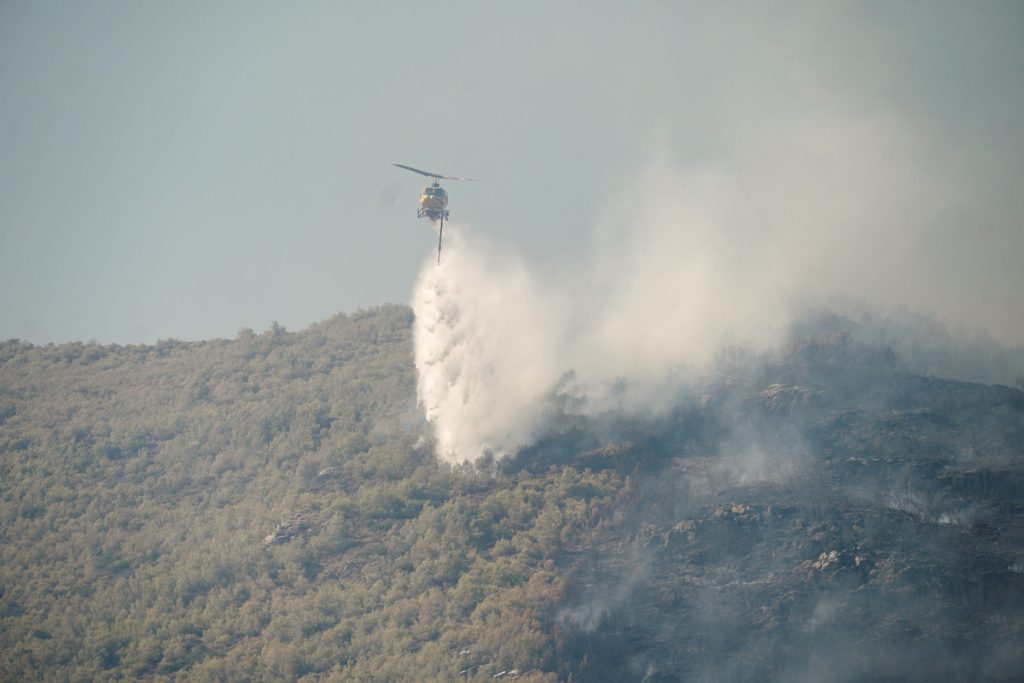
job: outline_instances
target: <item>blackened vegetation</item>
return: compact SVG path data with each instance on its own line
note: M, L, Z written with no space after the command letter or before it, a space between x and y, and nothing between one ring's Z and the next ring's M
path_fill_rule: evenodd
M587 681L937 680L942 679L1015 680L1024 665L1024 393L1015 389L924 377L906 373L889 350L854 344L842 334L800 340L784 356L712 382L700 408L647 424L649 436L641 452L620 454L638 461L630 490L586 557L577 561L558 627L558 652L564 675ZM681 420L698 432L686 438L657 439L657 434L674 430ZM609 466L626 469L609 448L604 449Z

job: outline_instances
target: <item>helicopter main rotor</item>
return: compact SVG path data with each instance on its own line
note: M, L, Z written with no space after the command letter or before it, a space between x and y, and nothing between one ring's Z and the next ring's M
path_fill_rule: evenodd
M392 165L401 168L429 177L434 178L435 182L440 179L449 180L467 181L478 182L476 179L470 178L451 176L446 176L442 174L426 171L402 164L394 164Z

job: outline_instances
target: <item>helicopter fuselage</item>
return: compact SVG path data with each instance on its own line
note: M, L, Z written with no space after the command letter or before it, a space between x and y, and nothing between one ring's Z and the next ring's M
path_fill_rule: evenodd
M448 217L448 212L447 207L448 199L446 191L436 183L425 188L422 192L419 199L419 209L417 213L418 218L426 217L433 221Z

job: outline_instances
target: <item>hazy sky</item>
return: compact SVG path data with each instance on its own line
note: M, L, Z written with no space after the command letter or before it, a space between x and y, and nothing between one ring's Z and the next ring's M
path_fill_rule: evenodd
M390 166L395 162L482 179L480 183L449 183L451 218L492 239L541 271L573 270L583 254L607 249L620 218L645 213L644 189L653 183L664 196L694 191L694 178L715 178L712 205L730 207L724 230L742 223L726 255L739 267L778 263L808 295L840 293L887 305L904 304L989 330L1003 341L1024 342L1024 2L693 3L675 2L34 2L0 1L0 339L119 342L233 337L242 326L263 331L274 319L295 330L339 312L409 299L418 269L434 247L433 232L414 216L422 178Z

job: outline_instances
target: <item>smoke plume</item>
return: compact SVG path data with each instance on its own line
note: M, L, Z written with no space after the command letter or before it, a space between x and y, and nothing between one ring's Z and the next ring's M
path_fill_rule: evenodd
M454 224L449 224L441 264L424 263L414 294L415 330L415 362L418 374L418 396L428 419L435 425L438 453L450 461L475 460L487 450L500 455L527 439L540 418L542 397L550 390L561 371L557 356L565 320L553 293L545 293L519 260Z
M498 248L462 225L450 224L441 264L425 262L414 292L415 346L419 401L435 427L439 454L453 462L474 460L488 450L499 457L532 440L555 393L572 396L574 408L585 415L609 411L654 412L671 407L672 398L689 376L706 368L722 344L741 344L749 348L763 348L776 342L785 330L786 308L772 262L760 264L732 257L737 248L728 244L697 196L672 197L667 188L652 180L654 190L670 198L642 209L628 232L600 235L590 262L577 277L548 276L530 269L512 250ZM703 178L697 191L716 193L715 179Z
M935 271L956 252L964 237L950 228L969 205L965 182L938 149L897 119L880 115L849 116L810 107L798 113L765 105L757 125L742 117L718 160L699 169L674 166L667 151L655 153L647 171L618 189L576 262L555 274L532 269L509 247L488 242L464 225L450 224L440 266L431 258L424 263L413 296L419 400L435 428L439 455L452 462L474 460L486 451L500 456L532 441L555 395L570 396L581 414L666 410L686 382L708 370L716 354L726 345L762 352L782 342L796 313L834 296L851 296L881 309L901 304L960 320L966 296L961 282ZM961 265L981 271L981 263Z

